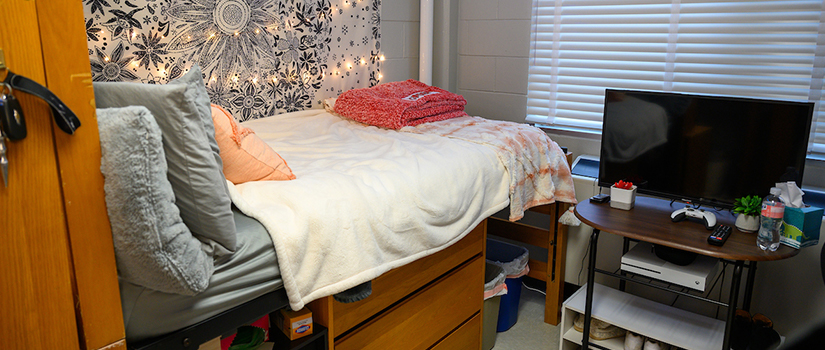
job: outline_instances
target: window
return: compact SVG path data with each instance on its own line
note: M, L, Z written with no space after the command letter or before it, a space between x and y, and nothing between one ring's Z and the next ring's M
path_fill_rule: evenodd
M532 38L528 92L527 120L554 128L589 133L600 133L605 87L812 101L817 103L812 130L809 158L825 160L825 109L823 87L825 72L825 25L822 1L612 0L534 0Z

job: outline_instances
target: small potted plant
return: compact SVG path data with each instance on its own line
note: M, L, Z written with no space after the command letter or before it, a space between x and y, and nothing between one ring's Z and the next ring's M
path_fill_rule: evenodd
M738 214L735 224L736 228L744 232L755 232L759 229L761 205L762 199L760 196L753 195L737 198L735 199L733 211Z
M632 182L620 180L610 187L610 207L626 210L630 210L634 207L637 187Z

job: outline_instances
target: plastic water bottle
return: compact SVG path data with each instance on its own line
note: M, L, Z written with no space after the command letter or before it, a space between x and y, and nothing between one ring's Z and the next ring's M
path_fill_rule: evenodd
M763 199L761 210L760 224L760 228L757 235L757 245L763 250L776 251L780 243L780 231L783 221L785 205L779 196L781 191L778 187L774 187L770 189L770 194Z

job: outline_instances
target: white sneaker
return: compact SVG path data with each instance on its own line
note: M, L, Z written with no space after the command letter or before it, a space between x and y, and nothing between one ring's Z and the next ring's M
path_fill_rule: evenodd
M645 343L645 338L642 336L629 331L627 331L625 338L624 346L624 350L642 350Z
M597 340L603 340L620 337L625 335L626 331L623 329L603 321L594 318L592 323L591 321L590 338Z
M671 346L668 344L661 342L658 341L654 339L647 338L645 341L643 350L671 350Z
M598 340L604 340L623 336L625 334L625 330L600 320L593 318L591 318L589 334L591 339ZM576 331L583 332L584 320L584 315L579 313L574 320L573 327Z

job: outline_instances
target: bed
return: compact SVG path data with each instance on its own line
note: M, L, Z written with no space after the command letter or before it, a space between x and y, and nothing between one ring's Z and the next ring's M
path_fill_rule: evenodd
M19 162L13 169L18 171L26 165L48 168L32 174L39 180L46 171L55 184L48 188L49 196L30 196L33 187L11 186L27 203L64 203L65 214L49 229L25 231L55 237L67 236L64 226L69 226L70 247L58 240L15 240L11 243L27 244L33 256L43 256L42 252L69 251L69 257L49 253L47 259L23 260L37 272L60 272L60 278L40 278L34 282L53 281L67 285L66 289L35 287L34 297L28 280L14 288L33 310L37 307L39 320L60 326L53 332L39 332L30 312L20 313L9 307L10 321L36 331L18 339L17 344L30 344L38 335L61 348L116 349L125 348L121 310L128 312L128 347L135 349L194 349L216 338L233 332L237 327L290 304L278 266L268 264L277 261L270 236L262 231L263 225L237 209L228 211L240 231L258 231L239 238L232 259L216 259L215 271L207 289L194 296L163 294L128 285L121 279L120 294L115 279L110 230L103 205L97 129L91 85L103 73L123 73L115 78L153 84L161 82L159 69L166 69L167 77L192 63L190 53L183 53L188 59L164 57L159 66L151 65L155 79L127 79L126 64L138 65L141 61L129 62L138 44L144 45L143 35L156 40L163 28L143 23L143 33L135 33L132 19L151 19L153 9L161 22L172 12L160 10L175 2L140 1L108 2L113 6L123 7L121 12L93 9L107 2L85 1L86 8L91 7L95 18L87 17L81 23L80 3L67 1L45 6L38 2L11 2L11 9L29 16L10 16L4 28L27 29L4 38L7 61L14 71L44 82L76 112L84 124L76 136L70 136L51 130L48 107L21 96L28 117L30 135L25 144L42 146L12 148L39 159L49 159L53 161ZM401 336L415 336L412 326L423 327L429 338L422 342L447 348L476 347L479 337L481 281L480 267L483 257L488 220L479 217L480 222L460 239L438 251L389 270L372 280L372 295L359 302L345 304L335 301L334 296L323 296L308 303L318 323L328 327L318 329L327 336L326 347L357 347L358 342L384 332ZM268 268L249 277L248 283L257 288L221 282L239 282L223 274L230 270L244 271L254 265L242 265L245 255L259 258ZM179 305L152 318L144 305L155 304L154 297L167 300L157 302L168 306L182 300L196 306ZM203 306L215 306L211 311L200 311L197 317L188 314L182 322L171 317L181 310L188 312ZM445 304L467 307L441 319ZM223 293L237 298L214 301L205 298ZM51 144L37 142L36 136L55 141ZM457 303L455 297L467 294L467 302ZM429 316L436 316L442 323L431 324ZM53 152L57 158L41 158ZM40 39L44 45L29 45ZM117 14L124 18L108 21ZM23 232L12 237L28 237ZM95 67L89 70L89 57ZM21 19L40 18L40 22ZM130 51L118 51L124 47L131 47ZM86 54L86 38L90 43ZM28 57L43 58L43 62Z
M112 224L127 345L133 349L194 349L276 310L311 308L319 333L311 342L331 349L480 348L486 235L490 226L500 227L521 218L525 210L538 210L551 216L553 224L575 198L566 154L540 130L523 125L463 116L463 109L425 124L383 128L355 121L319 104L319 100L379 84L382 55L380 51L380 1L338 3L277 1L158 2L139 0L121 3L84 3L86 31L101 135L107 204ZM551 257L536 276L548 281L548 305L559 305L564 256L564 228L555 224L531 242L551 249ZM504 210L506 220L490 225L489 216ZM415 100L431 98L431 91L410 97ZM118 176L118 169L138 169ZM121 120L119 129L110 120Z
M320 108L288 113L237 124L228 111L208 102L199 69L195 66L177 82L157 86L129 83L95 84L109 213L113 228L127 343L133 349L192 348L283 307L312 309L315 321L326 329L325 347L338 349L429 348L433 346L479 348L487 218L509 207L509 218L517 221L526 209L575 201L567 158L560 148L541 131L528 126L467 116L392 130L361 123ZM156 231L140 227L148 221L168 222L134 215L148 210L129 206L134 202L162 203L161 197L142 200L156 185L135 189L134 184L144 181L133 169L117 180L123 168L148 169L146 162L163 157L171 175L184 161L183 174L198 172L191 167L214 158L209 145L203 144L202 160L195 163L192 149L176 159L170 143L178 142L185 148L196 144L182 128L164 124L179 118L190 118L188 127L212 125L211 138L217 140L223 172L217 172L219 181L201 195L228 194L236 233L230 245L219 236L201 237L196 224L186 223L197 240L186 235L193 246L174 246L188 232L179 220ZM233 180L236 169L253 169L260 157L240 162L226 157L251 138L282 162L274 166L291 173L278 180L248 181ZM143 249L154 256L171 245L176 251L155 259L165 264L156 268L141 261L129 263L130 256ZM176 200L150 212L160 215L180 208L181 217L187 215L185 192L174 192ZM364 299L349 303L338 302L334 296L368 285ZM151 250L147 242L175 227L175 237ZM137 227L137 235L153 232L152 237L122 239L122 232ZM128 136L133 130L154 130L152 120L159 124L154 133ZM157 155L141 148L154 139ZM168 170L161 166L154 176L162 181ZM197 196L192 204L219 203ZM171 180L167 197L181 185ZM153 280L154 269L168 272ZM207 106L210 124L203 124ZM116 146L129 146L116 153ZM228 128L217 120L228 120Z

